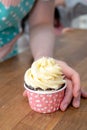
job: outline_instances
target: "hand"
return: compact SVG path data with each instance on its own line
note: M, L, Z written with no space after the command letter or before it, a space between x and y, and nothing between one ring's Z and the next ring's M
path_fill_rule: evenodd
M87 98L87 92L86 92L81 88L80 83L80 78L79 74L64 62L62 61L57 61L59 60L55 61L62 67L63 71L64 75L65 74L67 82L67 87L65 92L65 96L60 106L61 111L65 111L66 110L68 106L71 102L72 100L72 103L73 107L78 108L80 106L80 102L81 96L85 98Z

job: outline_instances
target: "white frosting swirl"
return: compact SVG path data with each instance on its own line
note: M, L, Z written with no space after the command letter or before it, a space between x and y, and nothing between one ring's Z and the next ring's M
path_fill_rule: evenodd
M31 68L28 69L25 74L24 79L26 84L33 87L34 88L40 88L44 90L49 89L47 88L57 89L61 87L61 85L65 83L64 76L62 72L62 69L61 68L56 62L53 58L48 58L44 57L36 61L32 64Z

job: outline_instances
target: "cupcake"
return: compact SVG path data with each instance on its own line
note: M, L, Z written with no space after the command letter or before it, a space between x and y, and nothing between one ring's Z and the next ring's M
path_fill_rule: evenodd
M43 57L33 63L31 67L25 72L24 79L24 86L26 90L27 95L30 107L35 111L42 113L51 113L57 111L59 108L62 100L63 100L65 88L66 88L66 82L65 77L62 71L62 68L58 65L54 59L49 57L50 58Z

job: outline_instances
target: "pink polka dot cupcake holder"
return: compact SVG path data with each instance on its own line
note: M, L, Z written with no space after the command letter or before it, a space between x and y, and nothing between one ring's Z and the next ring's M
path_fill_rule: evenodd
M33 110L40 113L51 113L57 111L59 109L61 102L62 101L64 97L64 93L65 91L66 85L61 89L60 89L56 91L36 91L28 89L24 84L25 90L26 88L26 93L28 98L29 104L32 110Z

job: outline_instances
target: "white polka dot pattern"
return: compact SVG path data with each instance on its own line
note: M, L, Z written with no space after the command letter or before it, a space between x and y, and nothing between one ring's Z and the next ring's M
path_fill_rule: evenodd
M64 96L64 90L50 94L40 94L31 92L27 90L27 94L29 102L29 104L34 111L42 113L50 113L54 112L58 110L61 102Z
M1 1L0 2L0 48L4 46L6 44L10 43L15 37L16 36L20 33L20 29L19 25L21 21L24 17L31 9L32 8L35 1L36 0L3 0ZM17 45L12 49L11 53L10 53L3 59L9 58L18 54L19 52Z

